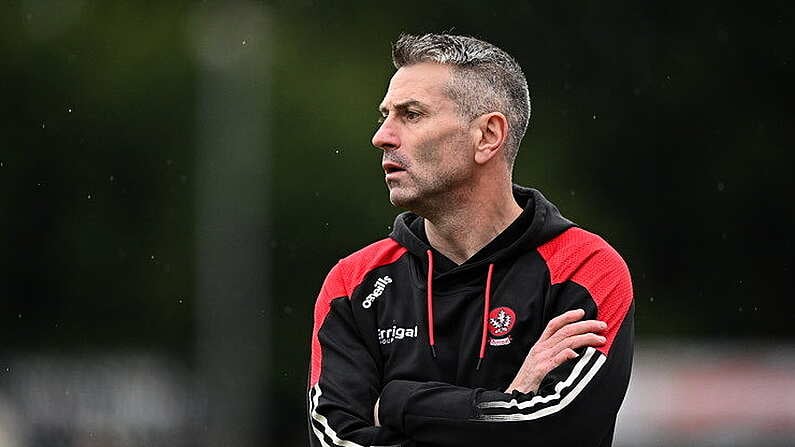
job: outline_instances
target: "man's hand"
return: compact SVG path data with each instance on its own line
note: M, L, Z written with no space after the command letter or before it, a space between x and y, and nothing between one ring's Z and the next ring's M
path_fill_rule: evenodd
M542 335L530 350L516 376L506 391L507 394L516 391L524 393L536 392L543 378L552 370L566 361L577 357L576 349L585 346L602 346L606 341L605 337L596 334L605 330L607 326L605 322L594 320L579 321L584 317L585 311L581 309L576 309L564 313L550 320Z

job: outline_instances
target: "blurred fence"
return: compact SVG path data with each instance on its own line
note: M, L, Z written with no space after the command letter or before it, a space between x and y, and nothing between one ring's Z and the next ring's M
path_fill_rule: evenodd
M628 395L620 413L616 436L616 446L795 446L795 345L743 342L735 344L677 341L637 346L633 374Z
M40 447L61 446L65 447L172 446L176 447L197 445L202 432L201 425L206 418L205 395L191 373L166 359L150 355L130 353L123 355L115 353L107 355L79 356L22 356L12 361L3 373L6 377L4 388L0 390L0 447Z
M189 371L161 357L129 353L125 355L67 356L19 356L3 374L6 379L0 393L0 445L4 447L61 447L206 446L207 400L200 379ZM795 348L791 345L761 344L714 344L702 342L668 341L638 346L630 390L619 417L615 446L792 446L795 439Z

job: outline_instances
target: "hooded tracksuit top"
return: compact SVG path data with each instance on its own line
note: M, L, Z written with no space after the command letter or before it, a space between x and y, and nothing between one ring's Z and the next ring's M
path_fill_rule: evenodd
M514 186L514 196L524 210L518 219L464 264L457 265L429 246L422 217L406 212L398 215L391 235L341 260L328 274L315 304L308 397L309 432L312 446L549 446L611 446L616 415L624 397L630 376L633 347L633 294L628 268L617 252L601 238L574 225L536 190ZM504 393L551 318L578 307L586 311L585 319L599 319L607 323L604 346L577 349L579 356L554 369L544 378L536 393ZM380 427L374 427L373 409L378 398Z

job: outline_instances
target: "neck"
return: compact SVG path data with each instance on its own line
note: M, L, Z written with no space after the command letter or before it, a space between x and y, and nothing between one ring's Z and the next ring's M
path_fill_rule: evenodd
M475 188L457 196L454 200L448 200L449 206L430 216L425 216L425 229L431 246L457 264L461 264L478 252L503 231L521 214L522 210L513 197L510 178L506 185L488 190Z

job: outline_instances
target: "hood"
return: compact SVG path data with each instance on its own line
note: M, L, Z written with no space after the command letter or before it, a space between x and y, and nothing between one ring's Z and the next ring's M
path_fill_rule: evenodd
M545 198L538 190L513 184L513 194L516 201L523 209L522 214L503 232L467 261L438 276L444 276L459 273L490 264L499 264L501 260L512 258L521 253L545 243L567 229L576 225L561 215L557 207ZM411 253L425 263L427 250L432 250L424 234L424 218L411 212L404 212L397 216L390 237L403 246Z
M393 231L390 236L409 251L426 273L424 278L426 294L428 343L433 357L436 358L433 303L434 299L434 287L439 286L443 289L452 284L460 286L481 281L485 275L481 340L476 369L479 369L486 354L493 272L495 265L533 249L573 226L572 222L562 217L558 209L537 190L513 185L513 195L519 205L523 207L523 211L517 219L478 252L460 266L454 264L432 248L428 243L424 231L424 218L410 212L401 213L396 219ZM434 260L447 262L447 266L442 268L434 268ZM469 274L473 269L480 269L482 274Z

